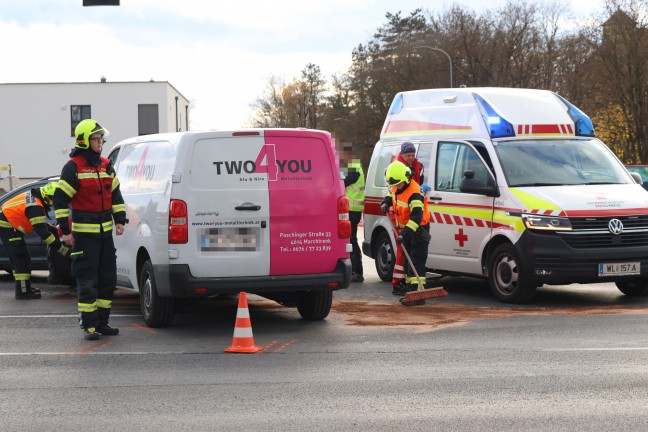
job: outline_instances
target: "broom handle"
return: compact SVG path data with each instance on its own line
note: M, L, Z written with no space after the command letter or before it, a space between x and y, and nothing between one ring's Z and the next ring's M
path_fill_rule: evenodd
M407 260L417 279L418 283L418 290L422 290L423 285L421 281L421 279L416 270L415 266L414 266L409 254L406 249L402 244L400 244L401 248L401 249ZM388 214L386 217L388 218L395 234L396 234L396 229L395 225L391 218L390 218ZM396 235L396 243L398 244L397 238L398 236Z

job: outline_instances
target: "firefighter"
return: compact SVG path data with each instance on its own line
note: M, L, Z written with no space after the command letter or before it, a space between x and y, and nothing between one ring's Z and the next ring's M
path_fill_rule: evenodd
M430 214L427 205L427 198L424 198L419 184L412 180L412 172L406 165L399 161L395 161L390 164L385 172L385 177L391 193L381 202L381 210L386 214L392 206L397 228L401 230L396 240L409 255L416 271L425 287L426 281L426 260L430 238L429 229ZM394 295L403 295L407 292L417 290L418 282L414 271L406 260L405 262L405 285L399 285L393 288Z
M24 234L35 231L44 242L52 249L65 256L69 254L69 248L63 244L52 233L46 221L46 216L52 204L52 197L57 186L57 182L50 182L39 188L33 188L16 196L3 204L0 210L0 235L12 265L15 282L15 299L41 299L40 289L31 285L31 259L24 238Z
M420 161L416 158L416 148L413 143L407 141L402 143L400 152L398 156L397 160L405 164L412 171L412 180L421 185L421 191L423 196L432 189L428 185L424 183L424 168ZM393 294L399 295L406 289L405 276L405 271L404 258L402 252L402 246L397 244L395 250L395 262L393 270L392 279ZM388 215L393 222L395 222L394 216L391 211Z
M119 329L109 326L109 319L114 291L116 287L116 257L112 233L114 227L115 235L122 235L127 222L124 202L119 187L119 182L111 162L100 154L109 132L93 119L87 119L80 122L75 129L76 144L70 155L70 160L64 165L54 197L55 213L63 234L61 239L72 247L71 259L72 263L72 272L77 281L78 307L84 338L88 340L96 340L102 335L118 335ZM72 210L72 227L69 226L70 211L68 205Z
M346 191L346 195L349 201L349 217L352 229L351 237L352 251L350 257L351 258L352 270L351 282L364 282L361 250L358 243L357 236L358 227L362 217L362 213L364 206L364 194L365 178L360 160L353 157L352 147L344 146L342 154L342 161L347 165L344 169L345 178L344 183Z

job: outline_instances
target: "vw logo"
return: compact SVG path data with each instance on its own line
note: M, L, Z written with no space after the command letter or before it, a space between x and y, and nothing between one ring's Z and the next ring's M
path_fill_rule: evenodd
M616 219L611 219L608 224L608 228L611 233L615 235L618 235L622 233L624 228L623 224L620 220L615 218Z

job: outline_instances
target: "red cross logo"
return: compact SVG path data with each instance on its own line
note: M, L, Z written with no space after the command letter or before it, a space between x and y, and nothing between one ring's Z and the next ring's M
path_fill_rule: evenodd
M453 238L459 242L459 247L464 247L464 241L465 243L468 239L468 236L464 234L463 229L459 229L458 235L457 233Z

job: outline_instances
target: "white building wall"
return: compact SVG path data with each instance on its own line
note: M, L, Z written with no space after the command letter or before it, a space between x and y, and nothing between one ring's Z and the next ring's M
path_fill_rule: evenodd
M0 166L12 165L14 175L23 181L58 174L69 158L69 153L74 145L74 139L71 135L71 105L90 105L92 118L111 132L102 154L107 155L113 145L123 139L138 135L138 104L158 104L160 132L176 132L176 95L178 99L178 129L186 131L185 106L189 104L188 100L167 82L99 82L94 83L52 83L0 84ZM8 171L1 171L0 176L7 177Z

